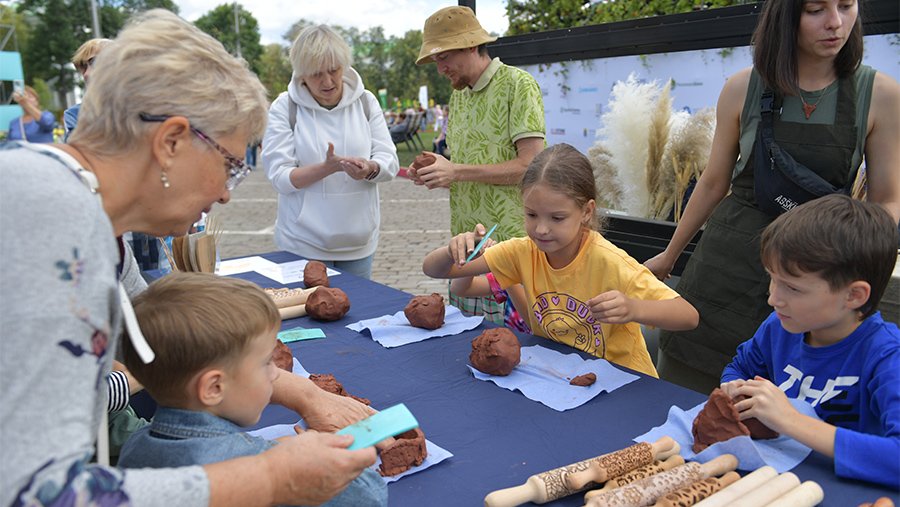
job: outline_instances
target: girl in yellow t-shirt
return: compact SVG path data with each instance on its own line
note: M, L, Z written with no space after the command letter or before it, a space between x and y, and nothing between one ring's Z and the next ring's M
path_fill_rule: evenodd
M698 326L699 316L693 306L656 278L649 270L594 230L596 186L591 165L587 158L567 143L549 147L534 158L524 174L520 187L523 199L527 237L507 240L482 251L470 263L465 260L486 233L485 227L479 223L473 231L454 236L447 247L441 247L428 254L423 263L423 272L434 278L470 277L491 272L503 289L519 284L524 287L527 306L519 310L534 334L554 340L651 376L657 376L640 329L640 324L671 330L688 330Z

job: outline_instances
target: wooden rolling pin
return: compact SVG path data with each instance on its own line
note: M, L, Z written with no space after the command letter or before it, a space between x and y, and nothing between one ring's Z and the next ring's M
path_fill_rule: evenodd
M740 475L737 472L731 471L719 478L710 477L686 487L673 492L666 495L657 501L654 507L689 507L734 483L740 479Z
M619 475L654 461L660 457L667 457L678 452L678 444L670 437L664 437L652 444L643 442L615 452L595 457L562 467L530 476L524 484L492 492L485 497L485 507L512 507L528 502L542 504L579 492L585 488L570 488L566 480L569 475L586 470L593 462L601 462L609 477Z
M266 288L264 290L273 300L279 309L284 308L292 307L305 304L310 294L318 288L314 287L309 289Z
M672 469L634 482L625 486L607 491L590 499L586 506L595 507L645 507L653 505L658 499L681 488L685 487L709 477L720 475L733 470L738 466L738 460L733 454L723 454L706 463L690 462Z
M667 458L662 461L658 461L636 469L619 476L608 479L602 489L588 491L585 495L585 501L600 494L604 491L623 486L644 478L676 467L684 464L685 462L681 456L676 454Z
M630 458L631 454L627 453L629 448L619 452L626 452L626 458L622 460L615 457L616 453L590 463L587 469L565 474L566 485L573 490L581 490L591 483L600 484L637 468L633 467L627 468L620 465L631 462ZM679 444L669 437L665 437L652 444L651 452L656 459L666 459L676 454L681 450ZM649 463L643 463L638 466L641 466Z
M299 305L281 308L277 308L281 317L282 321L305 316L307 315L305 304L299 304Z
M728 505L731 507L762 507L800 485L800 480L796 475L790 472L786 472L765 482L753 490L748 492L740 498L733 501Z
M776 470L770 466L764 466L749 474L727 488L716 493L695 505L694 507L727 507L736 499L740 498L745 494L757 488L762 484L778 475Z
M818 483L811 481L805 481L800 485L774 501L766 505L766 507L812 507L821 503L824 499L824 492Z

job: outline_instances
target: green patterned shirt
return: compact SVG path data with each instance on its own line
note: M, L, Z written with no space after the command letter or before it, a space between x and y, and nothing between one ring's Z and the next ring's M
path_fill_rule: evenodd
M450 117L447 132L447 139L453 163L469 165L497 164L517 158L515 142L521 139L533 137L545 138L545 122L541 90L534 78L523 70L503 64L495 57L473 87L453 91L450 101ZM517 185L498 185L475 182L454 182L450 189L451 233L456 234L473 230L478 222L489 228L495 224L499 225L493 237L496 241L525 236L521 195Z

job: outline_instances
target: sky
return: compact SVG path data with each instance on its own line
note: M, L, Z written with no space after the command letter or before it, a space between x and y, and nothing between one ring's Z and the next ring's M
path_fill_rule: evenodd
M374 26L383 26L386 36L402 36L406 31L416 29L421 30L427 17L440 8L459 4L452 0L245 0L238 0L245 10L250 11L259 23L262 44L277 43L287 44L282 37L295 21L305 19L320 23L358 28L363 31ZM505 0L476 0L477 17L486 30L501 35L508 27L505 12ZM175 0L181 16L189 21L194 21L226 0Z

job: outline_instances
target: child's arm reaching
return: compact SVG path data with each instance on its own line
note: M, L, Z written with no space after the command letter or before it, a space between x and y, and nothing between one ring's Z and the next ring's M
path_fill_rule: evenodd
M672 331L690 330L696 328L699 322L699 315L696 309L688 302L681 297L664 300L643 300L631 298L619 291L613 290L598 295L588 301L593 317L601 322L613 324L622 324L633 322Z
M487 297L492 295L492 291L488 280L483 276L468 276L454 279L450 282L450 292L454 295L462 297Z
M474 231L464 233L454 236L446 247L439 247L427 255L423 262L423 273L432 278L452 278L469 277L486 273L491 270L482 255L484 248L481 249L472 261L466 262L467 256L473 252L477 243L486 235L486 228L481 224L477 224Z

